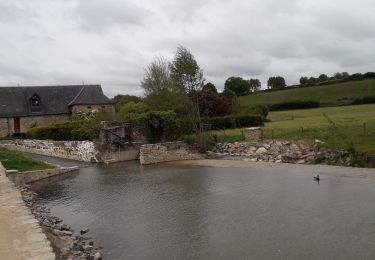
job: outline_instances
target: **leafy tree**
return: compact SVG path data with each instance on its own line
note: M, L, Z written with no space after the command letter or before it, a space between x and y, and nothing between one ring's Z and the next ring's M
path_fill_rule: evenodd
M324 82L329 80L328 76L325 74L321 74L318 78L319 82Z
M337 79L342 79L343 77L342 73L338 72L337 71L334 75L334 78Z
M315 77L311 77L308 79L308 83L311 84L313 84L318 82L318 79L314 78Z
M274 76L276 77L270 77L268 80L267 84L268 88L273 89L278 89L286 87L285 79L283 77L279 76Z
M116 111L120 111L121 107L126 104L130 102L132 102L136 103L141 102L142 99L140 97L132 95L116 95L113 99L116 103Z
M250 91L250 82L247 80L245 80L241 77L229 77L225 82L224 89L226 90L230 90L236 93L237 96L242 96L248 94Z
M115 102L125 104L131 102L137 103L141 101L142 100L141 97L136 96L132 95L126 95L118 94L120 95L116 95L113 99Z
M353 73L350 77L349 76L350 80L362 80L363 79L363 75L360 73L356 73L354 75Z
M235 92L229 89L225 89L221 94L230 104L233 104L237 102L237 96Z
M174 60L170 63L170 67L171 77L175 85L186 93L189 93L193 91L199 91L203 86L204 79L203 76L203 72L192 54L185 47L179 46L177 49Z
M149 142L154 143L174 140L178 137L181 126L181 121L175 112L171 111L153 111L141 114L134 118L132 122L137 130L144 134Z
M367 78L374 78L375 76L375 72L368 72L362 75L364 76L362 77Z
M302 76L299 81L301 85L302 84L303 85L308 83L308 77Z
M200 112L202 116L210 116L208 117L217 116L221 116L228 115L230 112L230 105L228 101L223 97L216 93L209 91L201 91L199 94L199 106Z
M204 91L209 91L215 93L217 93L217 89L215 85L210 82L209 82L203 86L202 89Z
M131 118L132 114L137 114L144 113L148 111L148 109L147 105L143 102L139 102L137 103L133 102L129 102L121 106L119 110L118 109L117 118L119 118L121 120L127 120Z
M261 86L261 83L259 79L250 79L249 83L250 85L250 90L253 92L260 90Z
M347 72L342 72L342 78L344 79L348 79L350 76L351 75Z
M169 89L169 90L173 88L173 84L170 77L169 62L163 57L158 57L153 61L151 62L145 70L145 74L143 79L141 82L141 86L144 90L146 95L147 96L151 94L156 94L160 93L163 89Z

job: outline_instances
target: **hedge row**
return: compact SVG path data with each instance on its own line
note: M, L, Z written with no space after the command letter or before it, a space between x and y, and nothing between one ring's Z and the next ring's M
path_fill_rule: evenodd
M212 130L216 130L232 128L245 127L260 126L264 124L263 117L260 115L245 115L241 116L233 116L213 117L207 119L203 122L210 125Z
M291 101L289 102L285 102L273 104L269 106L270 111L291 110L296 109L319 108L317 107L320 107L320 102L316 101Z
M34 127L29 129L26 134L26 137L30 139L45 140L67 141L72 140L77 140L77 137L73 135L74 131L74 130L79 129L79 128L82 124L82 122L78 121L70 121L65 123L59 124L52 124L48 126L42 127ZM84 137L78 139L82 140L89 139Z
M353 105L366 104L374 104L375 102L375 96L365 96L367 97L359 98L355 99L352 103Z

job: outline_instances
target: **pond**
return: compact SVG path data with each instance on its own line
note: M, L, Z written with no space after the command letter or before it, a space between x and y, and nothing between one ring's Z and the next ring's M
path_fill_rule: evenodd
M86 227L90 229L89 235L103 247L104 259L374 259L375 255L375 181L367 178L349 178L333 176L323 176L319 184L312 179L313 173L307 174L302 166L289 171L284 168L268 168L256 170L236 168L221 168L165 164L154 166L140 166L137 161L117 164L83 168L77 173L51 181L46 185L39 185L38 190L41 203L51 209L53 215L62 218L64 222L77 230Z

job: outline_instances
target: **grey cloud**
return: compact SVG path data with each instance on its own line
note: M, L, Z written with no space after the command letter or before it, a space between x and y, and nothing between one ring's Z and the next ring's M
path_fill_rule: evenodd
M292 0L288 1L272 0L227 1L215 0L183 0L179 1L167 0L57 0L53 1L35 0L0 0L0 50L0 85L20 84L80 84L83 80L87 83L101 83L105 92L112 96L118 93L141 93L140 84L145 68L152 59L160 54L171 60L179 43L188 48L194 55L204 71L206 80L214 83L221 89L229 76L258 77L265 84L269 76L278 75L284 76L289 84L297 83L300 76L317 76L321 73L331 74L337 71L362 72L374 70L375 18L375 2L368 0L358 0L354 2L343 2L339 0Z
M146 17L150 15L150 12L146 9L136 4L129 1L113 0L108 0L104 1L100 0L78 0L77 6L73 18L77 15L82 26L89 31L98 32L102 32L108 28L115 27L126 28L130 26L138 26L142 25Z

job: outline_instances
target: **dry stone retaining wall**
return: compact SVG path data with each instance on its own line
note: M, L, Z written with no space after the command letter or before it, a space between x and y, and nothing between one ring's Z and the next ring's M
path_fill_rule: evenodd
M258 142L262 139L263 135L263 131L261 127L252 127L250 128L246 128L242 131L244 131L245 138L247 142Z
M140 164L151 164L163 162L182 160L193 160L202 159L202 156L197 153L191 149L188 145L182 142L167 142L169 143L147 144L141 146L140 151Z
M0 144L2 146L10 149L15 150L43 155L56 157L87 162L99 162L99 153L96 148L94 142L88 141L60 141L38 140L16 140L12 141L8 141Z

